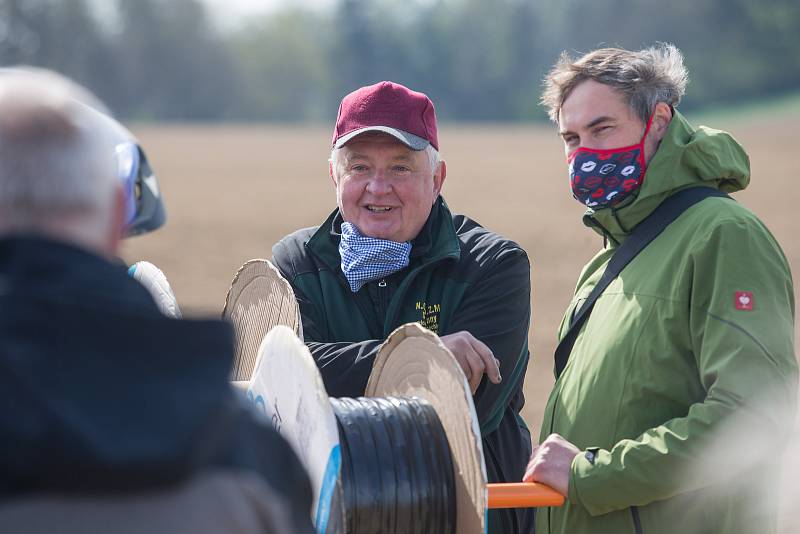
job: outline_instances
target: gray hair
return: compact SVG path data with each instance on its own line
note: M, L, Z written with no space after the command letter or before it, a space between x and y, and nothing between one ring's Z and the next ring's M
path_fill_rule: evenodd
M80 241L93 241L109 231L117 173L113 143L96 128L96 112L82 102L87 92L72 82L52 72L25 68L0 69L0 233L76 232Z
M583 81L592 80L612 87L625 97L630 108L643 122L647 122L657 103L663 102L676 107L685 92L688 76L680 50L670 43L659 43L654 46L637 51L632 51L616 48L604 48L589 52L576 60L564 52L544 80L544 90L540 103L547 108L550 119L557 123L562 105L574 89Z
M431 173L435 174L441 162L441 158L440 154L430 143L424 150L428 158L431 169ZM338 172L340 163L339 159L340 149L333 148L329 160L334 171L334 174L338 176Z

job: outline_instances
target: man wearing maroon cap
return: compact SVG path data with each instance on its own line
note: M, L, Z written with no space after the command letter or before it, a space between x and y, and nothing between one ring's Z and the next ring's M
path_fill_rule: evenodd
M452 215L440 194L446 175L446 163L440 159L435 110L429 97L392 82L383 82L353 91L341 101L333 137L330 170L338 206L321 226L300 230L284 238L273 249L273 261L293 287L300 306L305 340L321 372L329 395L336 397L362 397L379 346L396 327L414 321L437 333L459 362L472 389L483 438L483 448L490 482L518 481L522 478L530 450L530 435L519 414L524 402L522 387L529 356L527 344L530 309L529 259L518 245L486 229L464 215ZM522 508L489 513L489 533L531 532L533 514Z

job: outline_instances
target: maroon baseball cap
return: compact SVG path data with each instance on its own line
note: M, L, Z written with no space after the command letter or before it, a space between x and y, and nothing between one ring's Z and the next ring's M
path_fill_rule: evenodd
M340 104L332 142L334 148L340 148L356 136L368 132L381 132L391 135L413 150L423 150L430 144L438 151L437 123L433 103L425 94L411 90L402 85L388 81L383 81L374 85L363 87L345 96Z

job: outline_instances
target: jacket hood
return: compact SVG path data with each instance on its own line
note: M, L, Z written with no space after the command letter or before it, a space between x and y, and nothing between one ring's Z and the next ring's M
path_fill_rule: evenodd
M747 187L750 176L749 158L743 148L729 133L702 126L696 129L677 110L673 110L673 117L665 135L647 167L645 177L637 196L620 207L586 211L583 222L616 241L620 242L665 199L680 189L701 185L712 186L728 193L739 191Z

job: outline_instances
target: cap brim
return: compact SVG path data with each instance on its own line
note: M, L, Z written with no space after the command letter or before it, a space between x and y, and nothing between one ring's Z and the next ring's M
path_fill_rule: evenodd
M405 145L412 150L418 151L426 149L431 144L428 140L405 131L387 126L371 126L352 131L339 137L334 144L334 148L338 149L354 138L365 133L372 132L381 132L393 136Z

